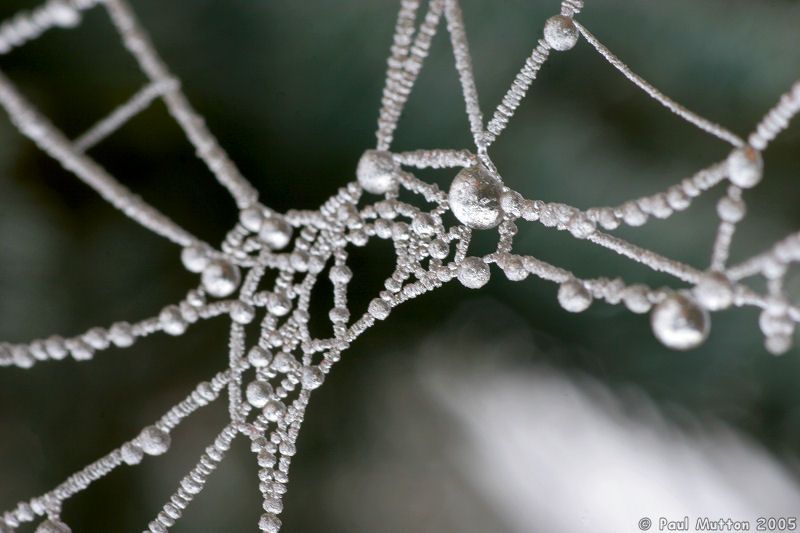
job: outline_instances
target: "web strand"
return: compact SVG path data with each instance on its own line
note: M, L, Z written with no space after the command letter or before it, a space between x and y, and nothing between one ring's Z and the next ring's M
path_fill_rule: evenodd
M240 210L256 203L258 199L258 193L242 175L205 125L205 121L193 108L180 90L164 92L163 97L170 113L182 128L195 148L197 154L214 174L219 182L228 189ZM139 25L130 9L123 0L103 0L115 26L119 32L123 43L135 58L143 72L150 78L151 82L159 84L169 84L174 79L156 53L148 37Z
M49 492L25 502L21 502L13 512L4 514L3 519L12 527L16 527L21 523L32 521L38 515L58 513L64 501L87 488L94 482L126 463L125 459L131 460L125 451L129 445L137 446L141 437L137 437L110 452L71 476ZM172 429L198 408L214 400L228 380L228 371L217 374L212 380L199 384L186 399L163 415L159 421L151 427L160 427L166 429ZM9 517L14 517L13 523L9 523Z
M112 112L75 140L73 143L77 151L85 152L119 129L132 118L149 107L151 103L166 92L176 89L179 83L174 79L164 83L151 83L145 86L126 102Z
M675 114L704 131L736 147L744 146L744 141L736 135L723 127L708 120L694 113L671 99L635 73L609 50L593 35L579 23L575 21L575 25L582 35L606 60L632 82L652 98Z
M458 73L463 95L470 127L474 142L479 154L485 149L483 122L470 52L461 9L457 0L445 0L445 14L455 61L456 69Z
M385 78L385 83L381 100L382 106L379 112L378 127L376 134L378 140L377 149L382 150L389 150L393 135L402 107L401 103L408 93L407 89L403 85L404 77L403 72L405 63L415 31L414 25L417 11L420 4L418 0L403 0L398 14L390 56L387 61L387 72Z
M99 165L74 148L73 144L57 129L31 106L4 75L0 72L0 101L19 130L37 144L39 148L61 163L64 168L70 171L95 190L117 209L146 228L184 247L200 241L144 201L118 182Z
M791 120L800 110L800 81L797 81L788 92L781 97L777 105L768 112L767 114L760 122L753 133L749 136L749 144L759 150L765 150L769 143L773 140L788 126Z
M392 143L394 131L419 73L428 54L431 42L436 33L443 10L445 0L430 0L427 11L415 35L413 24L415 14L420 2L403 2L399 17L391 56L388 62L388 68L379 116L377 136L378 140L377 150L388 150Z

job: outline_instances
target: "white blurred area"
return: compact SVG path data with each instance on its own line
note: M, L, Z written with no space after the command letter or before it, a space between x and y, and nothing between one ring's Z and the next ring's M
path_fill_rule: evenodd
M380 373L388 382L375 384L375 390L383 391L372 407L374 421L363 436L364 448L355 456L343 459L326 487L337 521L348 531L402 532L517 533L619 533L640 531L636 524L645 516L653 521L652 531L659 531L658 518L679 520L688 515L693 532L696 518L749 520L754 531L756 518L800 515L800 486L795 474L761 446L723 423L681 414L679 424L669 419L642 393L630 388L619 394L590 377L571 375L529 361L523 364L511 354L530 353L537 347L527 340L507 339L488 345L458 330L425 341L420 358L398 353L397 366Z

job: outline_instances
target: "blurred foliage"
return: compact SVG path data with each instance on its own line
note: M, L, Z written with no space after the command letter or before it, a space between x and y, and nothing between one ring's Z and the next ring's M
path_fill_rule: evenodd
M383 359L402 357L413 368L418 338L442 326L453 309L466 305L473 329L489 337L505 329L492 318L500 305L517 329L526 327L542 349L519 358L588 372L613 387L638 386L662 404L722 419L745 431L793 464L800 444L800 351L775 359L763 350L754 309L715 313L710 340L691 353L670 352L653 340L646 317L600 303L579 316L567 315L555 302L555 286L535 279L513 284L497 274L488 288L477 294L453 284L403 307L360 339L337 367L311 405L299 447L285 513L286 531L349 531L347 524L325 507L324 476L334 474L337 457L369 446L364 427L376 413L365 408L375 394ZM371 145L397 1L194 0L190 2L133 0L133 6L189 97L247 177L260 189L264 203L274 208L315 207L352 177L360 153ZM132 223L38 151L2 118L0 124L0 338L18 342L54 333L73 334L94 325L148 316L182 296L197 280L181 268L176 247ZM675 117L649 99L584 44L549 61L491 155L508 184L529 196L584 207L613 203L658 190L725 156L726 146ZM217 319L177 339L156 335L124 351L110 350L89 363L46 363L29 372L6 368L0 377L0 508L43 491L125 439L226 364L226 325ZM591 1L579 19L637 72L688 107L744 135L798 76L800 4L790 1L674 0L670 2ZM93 9L78 30L54 32L0 59L0 68L69 135L76 136L142 86L144 79L122 48L102 9ZM195 234L217 243L236 218L233 202L195 157L187 140L159 102L92 151L92 155L122 181ZM133 531L150 519L223 422L224 401L193 416L177 430L169 458L118 471L66 506L65 515L76 531ZM484 113L492 112L538 37L543 21L558 9L555 0L462 0ZM398 129L396 148L469 147L468 129L446 33L441 30ZM799 227L800 128L795 123L765 154L767 175L762 186L747 194L749 215L737 233L733 261L745 258ZM240 442L175 531L247 531L260 514L254 459ZM618 276L659 284L671 281L566 235L531 225L522 226L519 248L587 276ZM683 214L620 234L635 242L696 265L707 265L715 227L716 190ZM359 251L354 297L365 303L390 268L379 244ZM6 0L0 4L0 20L31 5L30 1ZM446 187L453 173L433 172L425 175ZM800 296L799 279L789 278L795 296Z

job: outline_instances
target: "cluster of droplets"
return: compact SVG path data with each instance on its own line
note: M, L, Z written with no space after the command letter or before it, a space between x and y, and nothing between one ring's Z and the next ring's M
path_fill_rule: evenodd
M621 301L634 313L651 312L651 324L655 337L669 348L680 350L695 348L705 341L710 331L710 312L725 310L736 303L741 289L722 271L712 269L700 275L693 287L687 290L651 289L643 285L624 286L621 282L614 288L615 296L604 295L609 302ZM596 232L596 226L591 216L569 206L524 199L517 193L504 186L498 174L477 161L474 166L462 169L453 180L448 195L449 207L460 222L474 230L486 230L517 219L536 220L547 226L568 230L576 238L586 239ZM479 288L488 283L490 276L489 262L497 262L510 280L522 280L528 275L524 257L515 257L500 245L497 253L482 257L467 257L458 265L458 278L466 288ZM761 314L761 328L766 337L766 346L773 353L782 353L790 347L794 323L788 315L786 302L772 298ZM763 164L759 152L748 146L734 150L726 161L724 172L732 184L740 188L751 188L761 181ZM566 311L579 312L588 309L593 300L592 290L586 282L569 275L559 278L558 301ZM578 33L570 33L570 19L559 15L546 22L545 37L556 50L568 49ZM720 200L718 211L722 220L736 222L744 216L744 204L734 195L728 194Z
M462 227L446 228L442 216L448 208L447 195L402 169L395 156L387 152L370 150L361 158L357 170L357 183L343 188L316 212L291 211L281 216L258 205L242 208L237 226L228 235L220 253L204 245L188 245L180 255L186 269L200 275L200 287L190 293L199 305L208 305L207 298L228 298L226 309L234 324L232 331L231 381L235 384L232 416L238 431L248 437L259 467L259 488L263 497L263 514L258 525L263 532L278 532L291 459L296 451L296 440L310 394L324 383L326 374L353 340L376 321L386 320L394 306L435 288L456 277L466 281L466 265L474 263L479 270L464 284L478 288L481 274L488 280L488 265L477 258L464 258L470 232ZM395 270L385 281L385 290L370 301L362 317L353 317L347 302L347 289L354 276L347 263L347 246L365 246L372 237L392 241L397 254ZM334 335L326 339L312 338L309 331L311 292L320 276L326 272L334 290L334 303L327 315ZM161 454L169 447L169 431L152 425L120 449L125 463L134 465L145 455ZM186 307L169 306L158 316L164 332L180 335L186 327ZM245 350L244 327L254 322L263 311L257 342ZM423 196L430 210L398 200L400 187ZM164 531L174 519L162 512L150 525L150 531ZM276 271L274 286L264 291L260 286L268 270ZM361 190L385 196L381 200L363 205ZM201 488L189 479L189 487Z

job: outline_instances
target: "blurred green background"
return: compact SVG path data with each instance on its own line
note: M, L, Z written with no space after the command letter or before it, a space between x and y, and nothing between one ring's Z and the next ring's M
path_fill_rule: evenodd
M764 351L754 308L715 313L709 342L691 353L670 352L652 338L647 318L599 302L580 315L567 314L555 301L556 286L534 279L515 284L496 274L487 289L473 293L454 283L402 307L360 339L341 361L309 407L283 515L286 533L359 531L330 501L331 480L349 458L378 450L392 462L395 449L378 439L388 382L438 355L421 348L418 340L441 330L486 341L521 334L531 342L513 358L520 372L545 364L590 375L614 389L639 388L670 412L688 412L725 421L767 447L797 476L800 445L800 350L775 359ZM133 7L190 99L242 171L261 190L264 203L278 210L316 207L351 178L362 150L372 146L384 71L398 4L396 0L196 0L188 1L132 0ZM55 333L72 335L94 326L147 317L182 296L197 280L180 266L178 248L129 221L17 134L3 113L0 124L0 339L21 342ZM583 41L573 51L551 57L491 155L507 183L529 197L586 207L611 204L661 189L726 156L727 146L676 118L630 84ZM29 371L5 368L0 374L0 510L44 491L126 439L226 364L226 320L218 319L193 328L182 338L155 335L126 350L112 349L89 362L44 363ZM670 2L589 1L579 20L637 72L686 106L744 136L800 74L800 3L792 1L674 0ZM75 137L140 88L145 80L120 44L103 9L90 10L78 30L53 30L41 39L0 58L0 68L67 134ZM120 180L197 236L218 243L237 217L233 202L195 157L189 144L159 101L91 153ZM135 531L152 518L226 418L222 400L195 415L177 430L170 455L116 472L64 507L74 531ZM540 35L542 23L559 8L555 0L462 0L484 115L490 115ZM795 123L766 151L764 184L746 194L749 215L736 234L733 262L752 255L800 226L800 127ZM399 126L394 149L471 146L446 32L441 29ZM250 531L261 513L254 459L240 442L174 531ZM709 263L719 188L670 219L618 234L698 267ZM587 276L618 276L659 285L672 281L559 232L524 224L517 248ZM379 289L390 265L383 246L358 251L356 298L364 302ZM507 365L489 351L464 354L464 364ZM6 0L0 3L0 20L35 3ZM425 173L445 187L453 173ZM790 275L790 293L800 297L800 280ZM404 530L387 520L380 532Z

